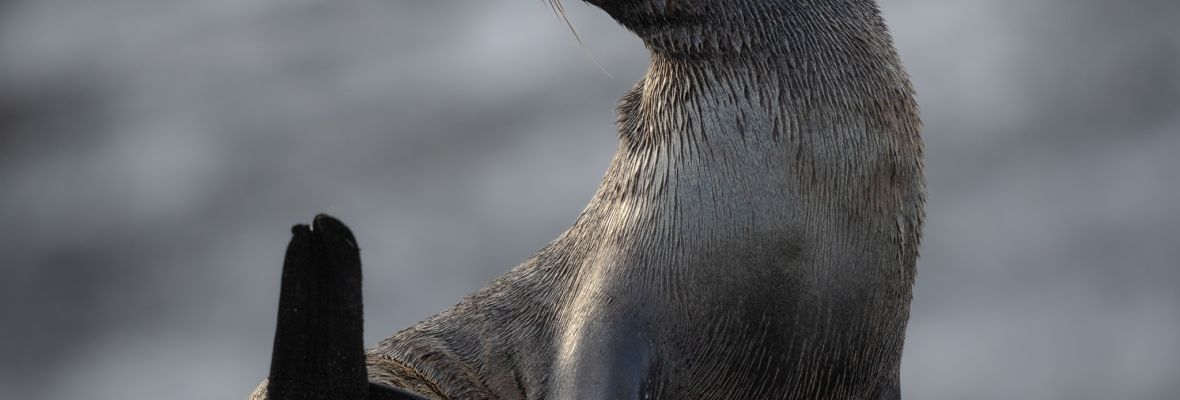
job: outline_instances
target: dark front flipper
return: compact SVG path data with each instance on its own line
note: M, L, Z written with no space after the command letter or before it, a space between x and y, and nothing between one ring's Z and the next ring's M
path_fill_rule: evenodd
M363 344L362 280L359 253L355 238L346 226L331 216L318 215L311 226L301 225L294 226L284 262L278 315L268 387L268 398L272 400L297 400L330 399L348 400L425 399L404 391L368 382Z

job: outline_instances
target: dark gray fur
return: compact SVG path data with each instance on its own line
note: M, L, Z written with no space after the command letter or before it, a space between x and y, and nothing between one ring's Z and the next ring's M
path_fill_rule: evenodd
M873 0L590 0L644 40L651 53L650 71L622 100L619 110L619 147L596 194L572 227L521 265L444 312L392 336L368 352L369 378L441 399L899 399L899 369L923 217L924 192L920 125L912 90Z

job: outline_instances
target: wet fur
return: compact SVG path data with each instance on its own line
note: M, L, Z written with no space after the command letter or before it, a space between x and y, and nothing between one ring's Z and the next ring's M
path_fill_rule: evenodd
M649 71L619 104L619 147L596 194L572 227L528 260L449 310L396 334L368 351L369 378L438 399L899 399L899 368L923 217L922 143L913 94L874 2L868 0L830 1L677 0L639 1L590 0L643 39L653 55Z

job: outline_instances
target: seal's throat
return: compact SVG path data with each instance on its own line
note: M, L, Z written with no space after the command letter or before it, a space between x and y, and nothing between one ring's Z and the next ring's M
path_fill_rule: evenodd
M730 57L677 57L655 52L647 75L622 99L619 109L619 148L597 194L576 226L589 225L597 238L614 235L663 235L706 229L724 234L715 236L729 240L750 239L744 236L766 232L783 235L817 218L876 229L896 228L901 221L914 228L920 221L917 208L921 195L919 122L911 88L891 48L878 49L850 46L849 52L862 53L857 57L841 57L828 61L857 60L834 66L811 61L834 51L831 47L812 51L753 53Z
M538 256L538 260L562 260L554 264L564 279L556 306L552 394L600 393L584 382L617 380L612 376L586 376L584 371L628 371L621 387L635 393L640 382L660 382L667 387L643 389L648 393L716 397L665 366L693 365L689 372L747 371L721 390L738 398L873 398L894 381L908 310L923 202L918 118L909 84L891 49L836 43L792 52L760 52L724 57L691 57L654 51L648 74L624 97L619 108L619 146L600 188L573 228ZM812 370L829 378L815 389L799 389ZM771 367L746 371L734 365L790 366L783 374ZM538 263L517 271L550 271L550 264ZM682 340L685 332L714 332L708 336ZM717 349L707 357L693 352L700 347ZM841 353L815 353L822 348L841 348ZM845 391L858 396L825 395ZM828 51L845 55L825 59Z

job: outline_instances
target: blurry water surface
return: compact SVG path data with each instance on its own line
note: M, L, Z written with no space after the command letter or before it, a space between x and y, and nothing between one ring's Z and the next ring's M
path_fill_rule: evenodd
M0 325L0 399L242 399L267 371L281 260L290 225L328 211L353 226L364 252L369 344L450 305L516 264L567 227L592 193L614 149L614 102L642 75L647 59L641 43L596 10L573 0L566 4L585 44L580 49L563 23L538 1L105 0L11 0L0 4ZM1180 170L1180 2L1163 0L887 0L881 3L918 90L926 124L929 217L902 374L906 399L1170 399L1180 392Z

